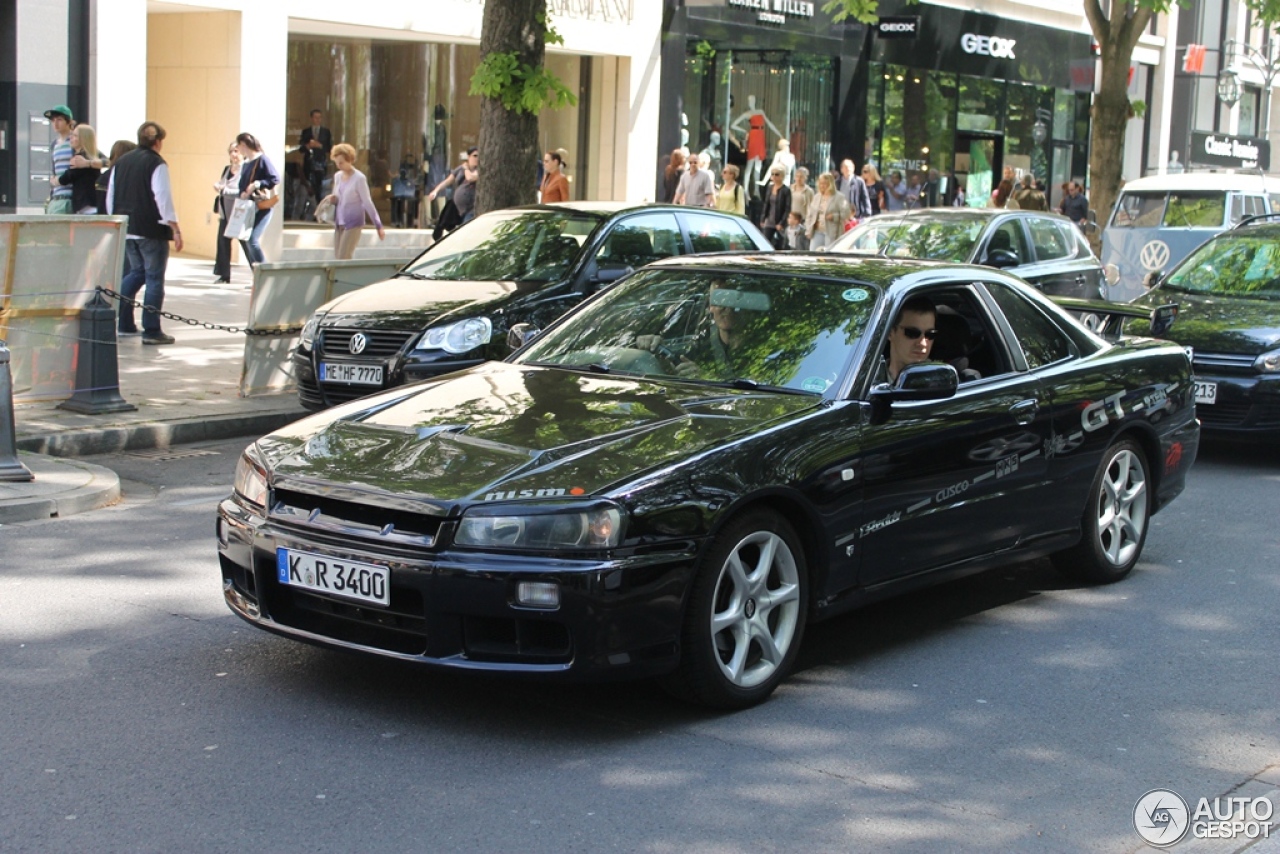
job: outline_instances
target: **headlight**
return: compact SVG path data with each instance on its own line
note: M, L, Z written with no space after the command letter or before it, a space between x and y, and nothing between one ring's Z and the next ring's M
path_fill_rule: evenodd
M312 348L314 340L322 315L317 313L312 315L302 328L300 336L300 346L304 347L308 349Z
M1274 350L1263 354L1256 359L1254 363L1255 369L1263 373L1275 373L1280 372L1280 350Z
M253 446L249 446L239 459L234 478L234 491L248 502L260 508L265 508L267 500L267 484L265 468L258 453Z
M441 349L452 354L462 354L488 343L492 333L492 322L486 317L475 317L450 324L429 329L422 335L415 349L422 350L436 350Z
M456 544L466 546L535 549L558 549L567 548L600 549L616 547L621 538L621 511L618 507L602 505L579 510L562 508L541 512L529 508L497 507L482 506L473 508L465 513L455 538Z

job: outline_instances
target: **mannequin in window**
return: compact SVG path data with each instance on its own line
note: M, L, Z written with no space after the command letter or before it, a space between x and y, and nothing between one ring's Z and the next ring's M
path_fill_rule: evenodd
M756 99L754 95L747 95L748 108L731 125L732 129L742 132L746 124L747 150L747 165L742 184L750 190L762 181L763 164L767 151L765 130L766 126L777 136L783 136L776 126L770 121L764 112L756 106Z
M777 144L777 150L769 169L770 175L775 167L784 169L785 183L791 182L796 161L795 156L791 153L789 140L785 138L779 138ZM762 185L766 183L766 179L762 177L759 183Z
M707 155L710 161L710 170L713 175L719 174L721 170L722 148L722 139L721 135L718 131L712 130L709 136L709 143L703 150L701 154Z

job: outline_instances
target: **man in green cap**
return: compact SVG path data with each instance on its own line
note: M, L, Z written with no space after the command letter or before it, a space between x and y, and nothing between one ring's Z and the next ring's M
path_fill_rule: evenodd
M71 109L65 105L59 105L45 111L44 116L49 119L58 137L50 147L53 169L51 184L52 189L50 202L46 207L46 212L52 214L70 214L72 210L72 186L60 184L59 178L69 168L74 152L72 137L74 121Z

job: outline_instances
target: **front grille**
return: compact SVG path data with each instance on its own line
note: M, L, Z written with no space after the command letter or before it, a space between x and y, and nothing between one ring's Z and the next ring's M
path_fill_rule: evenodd
M406 545L427 548L435 547L443 517L406 509L375 506L348 501L337 498L276 487L273 491L271 506L268 515L272 522L296 529L309 529L341 535L345 538L358 538L375 544Z
M321 328L316 340L316 350L323 357L351 359L385 359L396 355L417 332L411 331L400 331L336 328ZM356 357L350 351L351 338L357 333L365 334L368 342L364 350Z
M469 616L463 618L464 647L467 656L470 660L496 662L562 663L570 660L571 648L570 636L567 627L558 623L529 618L494 618Z
M427 628L422 597L418 592L391 586L391 607L385 608L342 601L284 585L274 584L268 605L270 616L280 624L341 641L403 654L424 655L427 648Z
M1206 405L1197 405L1196 414L1203 425L1214 427L1241 427L1249 417L1252 406L1248 401L1236 401L1232 402L1222 402Z
M1239 372L1254 373L1255 356L1229 353L1215 353L1195 351L1193 355L1193 367L1199 369L1225 369L1232 372Z

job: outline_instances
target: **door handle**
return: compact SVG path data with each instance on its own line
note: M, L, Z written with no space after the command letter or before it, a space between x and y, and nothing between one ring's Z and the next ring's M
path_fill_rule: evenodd
M1039 408L1037 400L1029 399L1017 403L1010 407L1010 413L1018 424L1024 426L1033 422Z

